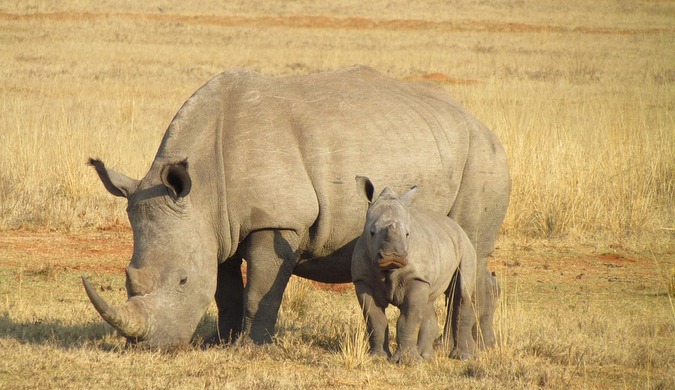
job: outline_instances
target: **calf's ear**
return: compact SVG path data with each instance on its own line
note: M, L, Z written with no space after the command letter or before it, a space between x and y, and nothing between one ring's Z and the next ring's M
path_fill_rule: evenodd
M358 194L365 200L369 203L372 203L374 197L374 193L375 189L373 184L370 179L364 176L356 176L356 189Z
M113 170L106 168L103 162L98 159L90 158L88 164L89 165L94 167L100 179L107 190L113 195L128 198L137 188L139 184L139 181L128 177Z
M162 183L166 186L170 196L175 200L182 198L188 195L191 189L191 179L188 170L188 165L186 159L180 162L167 164L162 168L161 175Z
M418 190L418 188L416 185L412 187L408 191L399 198L402 203L407 206L411 205L411 203L415 196Z

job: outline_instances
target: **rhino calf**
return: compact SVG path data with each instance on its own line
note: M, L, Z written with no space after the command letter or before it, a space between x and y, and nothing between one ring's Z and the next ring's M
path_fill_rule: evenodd
M454 221L444 214L430 212L410 205L418 187L413 188L400 197L387 186L375 199L373 184L367 177L357 176L357 191L369 203L364 230L357 242L352 258L352 278L367 326L371 354L390 357L393 362L416 361L433 357L433 343L438 334L438 325L433 302L442 294L449 296L454 291L459 300L454 306L458 309L451 320L453 325L452 334L454 345L451 357L469 360L475 353L476 344L471 332L476 320L473 305L476 275L476 252L464 230ZM397 349L393 357L389 348L389 333L385 310L390 303L399 308L401 313L396 326ZM458 276L456 290L450 285L456 270Z

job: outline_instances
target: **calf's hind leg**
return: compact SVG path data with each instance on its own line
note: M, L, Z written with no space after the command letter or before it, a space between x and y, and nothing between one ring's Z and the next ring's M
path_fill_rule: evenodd
M477 322L477 315L475 307L472 300L473 291L462 283L459 287L461 290L461 295L458 309L456 314L457 318L453 321L457 324L453 331L454 347L450 355L450 357L462 360L467 360L475 356L476 350L476 342L474 339L473 330L474 326Z

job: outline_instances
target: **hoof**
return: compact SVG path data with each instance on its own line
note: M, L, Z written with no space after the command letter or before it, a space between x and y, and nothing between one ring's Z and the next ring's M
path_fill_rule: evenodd
M464 361L469 360L473 357L470 353L460 351L456 348L454 349L453 349L449 356L450 358Z
M386 359L390 357L390 353L389 355L386 351L379 349L381 350L371 350L370 349L369 354L372 358L379 359Z
M432 352L433 353L422 353L421 355L422 359L426 360L430 360L434 358L435 356L436 355Z
M219 338L217 333L214 333L214 334L202 341L200 345L201 349L205 349L204 350L223 345L225 345L225 342L224 342Z
M397 364L403 364L407 365L421 362L425 359L416 351L412 351L404 352L397 351L390 359L391 362Z

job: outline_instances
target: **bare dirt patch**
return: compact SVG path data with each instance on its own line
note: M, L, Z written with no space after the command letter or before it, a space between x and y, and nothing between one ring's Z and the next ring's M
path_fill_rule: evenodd
M131 255L133 246L131 232L123 232L69 233L47 232L6 231L0 233L0 266L8 268L19 268L30 271L41 270L47 268L69 272L123 273Z
M553 25L490 21L435 21L415 19L376 19L360 17L338 17L307 15L281 16L260 16L254 17L214 15L191 15L123 13L66 12L19 14L0 12L0 18L10 20L94 21L103 20L112 18L130 20L153 21L160 22L228 26L256 26L298 28L339 29L380 30L434 30L447 32L452 31L475 31L505 33L568 33L630 35L653 34L672 32L671 29L657 28L633 28L592 27L584 26L573 27Z
M578 247L554 247L544 244L539 244L532 248L497 248L491 261L491 268L495 269L498 277L511 286L519 285L537 293L528 295L531 300L550 299L551 295L570 298L591 296L601 300L611 301L618 296L657 296L667 294L669 272L675 265L675 254L668 251L658 254L633 253L626 251L608 252L602 249Z
M117 227L94 233L75 233L12 231L0 232L0 267L16 269L21 269L30 273L62 272L106 274L122 277L131 257L133 249L132 232L127 228ZM352 284L328 284L316 282L310 283L321 290L340 292L350 289ZM246 263L242 267L242 272L246 283Z
M512 247L497 248L489 266L501 278L508 278L509 282L557 289L565 291L592 293L629 292L660 294L667 292L669 271L675 264L675 254L667 253L651 258L647 256L632 253L593 251L567 254L569 248L553 248L544 244L534 248ZM127 228L117 231L104 231L80 233L10 231L0 232L0 266L5 268L20 269L31 272L40 272L47 269L51 272L95 273L123 277L125 268L128 264L133 248L132 234ZM328 284L312 282L319 289L341 292L351 288L351 284ZM245 263L241 268L245 278L246 268Z
M468 85L479 84L479 80L457 78L449 76L443 73L435 72L436 73L431 73L413 76L409 76L406 80L415 81L429 81L437 83L447 84Z

